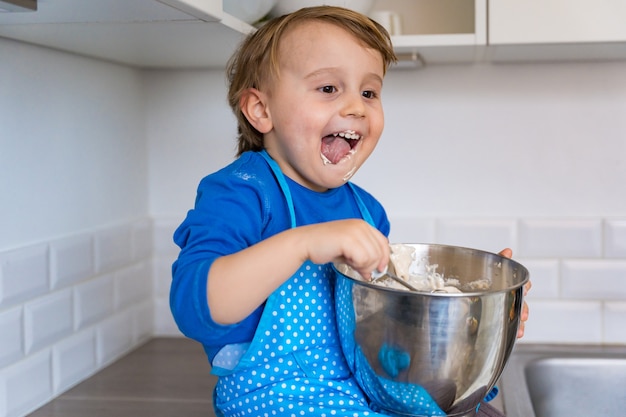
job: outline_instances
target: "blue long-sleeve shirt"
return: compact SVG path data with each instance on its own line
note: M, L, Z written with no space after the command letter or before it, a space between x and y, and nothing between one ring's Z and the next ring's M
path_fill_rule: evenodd
M263 310L263 304L243 321L230 325L221 325L212 320L207 301L207 282L208 272L214 260L219 257L237 252L290 228L290 218L286 200L271 169L261 155L255 152L247 152L226 167L202 179L198 188L195 206L174 234L174 241L182 249L172 268L173 276L170 295L170 306L177 325L185 335L202 343L210 361L224 345L251 341ZM295 209L297 226L350 218L362 218L351 188L346 185L321 193L308 189L287 178ZM386 236L389 232L389 221L381 204L373 196L355 185L356 190L368 209L378 229Z

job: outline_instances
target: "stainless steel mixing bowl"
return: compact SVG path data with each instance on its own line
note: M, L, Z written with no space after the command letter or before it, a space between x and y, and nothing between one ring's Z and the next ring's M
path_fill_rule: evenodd
M425 264L438 265L436 272L459 281L463 293L413 292L385 287L365 281L345 264L334 264L337 274L335 299L340 340L348 363L360 386L371 401L372 408L395 415L422 416L444 415L453 416L475 416L477 406L493 387L503 370L516 340L523 300L523 286L529 279L528 270L519 263L499 255L474 249L436 244L406 244L415 248L417 257ZM489 288L480 290L471 289L470 283L485 279L489 282Z

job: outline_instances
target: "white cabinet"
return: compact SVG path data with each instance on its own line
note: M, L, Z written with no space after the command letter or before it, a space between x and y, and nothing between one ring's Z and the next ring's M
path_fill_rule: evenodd
M626 0L480 0L375 0L372 11L390 10L399 14L403 33L391 37L402 66L414 67L423 64L553 60L626 59ZM35 12L0 13L0 36L143 68L223 68L242 38L255 28L223 11L222 0L39 0L39 10Z
M490 44L556 43L566 43L626 41L626 1L618 0L508 0L504 1L491 1L489 5L489 36Z
M408 58L418 53L427 64L454 62L507 62L609 60L626 60L626 0L490 0L377 0L372 11L388 9L398 12L402 21L403 34L392 38L396 50L401 57Z
M0 13L0 36L138 67L167 68L222 68L244 35L252 31L253 27L223 12L221 0L40 0L36 12Z
M622 59L626 58L626 1L620 0L496 0L489 2L488 41L489 47L489 59L493 61L505 60L549 60Z
M143 68L222 68L242 38L255 28L223 12L221 0L39 0L39 10L35 12L0 13L0 36ZM393 37L393 42L401 58L418 56L429 64L445 62L473 62L486 44L486 0L376 0L373 10L393 10L399 13L404 30L402 35Z
M418 55L428 64L463 62L472 62L480 58L486 45L487 33L487 9L486 0L379 0L374 3L372 11L390 10L399 14L403 34L391 37L396 51L401 59L411 59L413 55Z

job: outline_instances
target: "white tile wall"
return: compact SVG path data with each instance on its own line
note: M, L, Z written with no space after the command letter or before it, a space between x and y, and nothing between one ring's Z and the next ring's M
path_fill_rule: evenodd
M516 258L515 253L513 257L530 271L532 287L530 294L534 299L558 299L561 290L560 277L560 261L555 259L536 259Z
M10 251L4 253L0 253L0 308L5 308L25 300L31 299L48 291L49 283L48 245L44 244L40 244L29 247Z
M0 368L20 359L23 355L24 332L23 327L23 311L21 306L0 312Z
M508 246L513 249L515 259L529 270L533 286L527 298L531 313L522 343L626 343L626 332L623 325L626 320L626 253L622 253L622 245L626 245L626 219L585 218L581 219L539 218L518 219L426 218L394 217L390 215L392 227L390 242L428 242L460 245L495 252ZM172 234L178 224L178 219L165 219L155 220L155 247L162 249L155 252L155 333L166 335L180 334L169 312L168 296L172 258L176 258L176 248L171 244Z
M122 269L116 272L114 280L115 296L115 307L117 311L136 304L147 299L153 294L152 286L152 264L147 260Z
M169 306L169 291L171 280L171 271L172 263L176 260L178 253L178 246L173 243L173 233L183 219L166 217L154 220L154 238L155 292L155 310L154 312L155 326L154 330L156 334L167 336L180 336L181 334L172 317Z
M605 236L605 249L607 257L626 258L626 220L615 220L611 219L606 221Z
M92 237L89 233L77 236L61 239L54 241L50 243L50 260L52 289L60 288L71 285L93 276L95 268L94 263Z
M113 274L106 274L80 284L74 287L75 296L74 298L75 304L74 308L75 314L75 329L81 329L105 318L112 314L114 310L114 299Z
M153 335L154 319L152 250L153 246L152 222L149 218L106 227L6 251L0 253L0 417L22 417L118 358Z
M603 343L603 310L602 301L578 301L546 300L534 299L530 296L528 300L531 310L531 314L526 326L522 343L564 343L597 344Z
M490 219L443 219L436 222L435 235L440 243L463 245L493 251L499 250L504 242L513 249L515 259L528 268L533 286L527 298L530 309L530 317L522 343L626 343L626 334L623 324L626 319L626 221L622 218L524 218L516 220ZM485 233L481 232L481 225L485 226Z
M155 334L155 324L154 299L151 298L131 308L133 316L133 344L136 344L144 340L146 340Z
M54 345L52 349L52 372L54 393L57 394L64 391L93 374L98 369L98 365L96 355L96 335L93 327L86 330L75 334Z
M519 256L528 257L557 257L561 258L598 257L602 255L602 219L522 219L519 225Z
M175 322L170 312L169 301L166 297L160 297L155 300L155 329L154 327L155 334L165 336L182 336L182 335Z
M95 233L95 250L96 272L100 273L110 271L128 264L133 258L132 229L132 225L125 224L109 228L105 228Z
M133 253L133 260L142 260L151 258L153 251L153 223L151 219L144 219L133 223L131 232L132 234Z
M626 260L606 259L601 259L579 260L564 260L562 271L562 295L564 298L593 300L626 300Z
M104 320L97 328L97 354L98 364L107 365L126 352L132 347L133 339L133 319L131 311L124 311Z
M604 308L604 325L603 329L604 333L604 339L605 343L614 344L626 344L626 326L623 324L626 323L626 303L622 302L606 302Z
M391 243L426 243L435 241L436 220L432 219L417 219L409 217L395 217L392 223L392 227L389 238Z
M177 255L177 248L172 241L172 235L181 219L165 217L151 221L146 219L91 231L0 253L0 417L20 417L91 375L152 335L180 335L169 309L169 287L171 279L171 265ZM522 343L626 344L626 334L623 324L626 320L626 219L592 219L412 218L405 216L398 219L391 217L392 231L391 240L395 242L429 242L461 245L495 252L505 247L511 247L517 260L530 270L533 288L527 298L531 312ZM24 388L35 377L37 382Z
M0 370L0 417L21 416L43 404L49 400L53 394L52 386L51 363L51 355L49 349L45 349L18 362L6 368Z
M52 344L71 334L73 330L73 319L72 294L71 289L63 289L65 290L53 292L29 302L25 303L24 308L25 348L26 355Z
M509 248L513 247L516 235L516 223L514 219L442 219L437 222L437 242L445 244L475 248L495 252L508 247Z

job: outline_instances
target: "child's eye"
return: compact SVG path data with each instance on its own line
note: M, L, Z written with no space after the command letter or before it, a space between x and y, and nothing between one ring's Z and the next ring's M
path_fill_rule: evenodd
M331 94L337 91L337 90L334 86L330 85L328 85L320 88L320 91L324 93Z
M362 96L369 99L376 98L377 96L376 92L372 91L363 91Z

